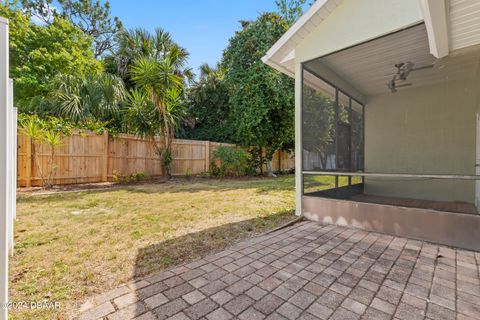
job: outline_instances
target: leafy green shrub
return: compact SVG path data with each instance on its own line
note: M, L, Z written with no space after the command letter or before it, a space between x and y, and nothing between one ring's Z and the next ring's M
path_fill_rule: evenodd
M166 176L169 178L171 178L171 172L173 161L173 155L170 149L164 149L163 151L162 158L164 166L166 172Z
M60 147L63 143L62 135L63 136L62 128L51 124L51 123L40 120L37 116L29 116L27 117L21 117L19 123L19 128L26 136L30 137L33 145L32 155L33 159L37 166L38 173L42 181L42 186L48 189L53 187L54 176L55 176L58 166L54 161L56 148ZM45 146L49 147L49 154L45 168L43 167L37 154L38 150L41 146Z
M131 175L131 179L138 182L143 181L149 178L145 173L141 172L136 172Z
M225 176L243 176L248 175L252 173L252 168L251 170L249 155L244 149L232 147L220 146L214 153L214 154L211 166L211 175L224 177Z
M142 172L135 172L129 175L122 175L119 171L115 170L114 169L112 175L115 183L126 184L124 183L139 182L146 180L150 178L150 176Z
M190 168L187 168L185 172L185 177L187 180L191 180L193 176L191 171Z
M104 131L108 131L112 135L118 134L118 132L112 128L108 128L108 122L96 121L88 119L83 121L75 121L67 119L64 119L52 116L40 117L36 114L32 114L20 113L18 116L18 121L19 127L22 127L25 123L30 122L36 122L43 128L49 129L67 136L71 135L75 131L81 133L84 131L90 131L96 134L103 134Z
M116 183L122 183L123 181L123 176L119 171L115 170L113 170L112 175L113 181Z
M79 122L59 118L51 116L41 117L35 114L20 113L18 116L18 123L19 131L31 138L33 145L32 156L37 167L38 173L42 181L42 186L46 188L52 188L54 179L58 166L54 161L56 149L63 145L63 137L72 135L75 132L82 134L86 131L91 131L97 134L101 134L107 130L107 122L103 122L90 120ZM37 153L41 146L45 146L49 147L49 154L45 168L40 160Z
M211 176L213 174L210 172L199 172L201 173L197 174L197 177L203 178L207 178Z

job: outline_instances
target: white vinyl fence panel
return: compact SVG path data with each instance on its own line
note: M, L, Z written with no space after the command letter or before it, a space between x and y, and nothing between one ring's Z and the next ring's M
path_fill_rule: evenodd
M13 81L9 80L9 91L8 98L9 98L7 111L8 121L8 126L9 134L7 140L7 157L8 155L7 166L8 180L7 187L8 207L7 211L8 223L8 235L9 239L8 246L11 255L13 255L14 239L14 220L16 217L16 204L17 164L17 110L13 106Z
M15 183L16 167L16 111L13 107L13 93L11 80L9 78L9 48L8 35L9 31L8 20L0 17L0 304L0 320L6 320L8 317L8 261L9 251L13 254L13 221L15 216L16 204L16 181Z

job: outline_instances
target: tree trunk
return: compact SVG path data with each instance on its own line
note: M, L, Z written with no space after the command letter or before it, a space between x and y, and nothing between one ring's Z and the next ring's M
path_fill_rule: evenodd
M171 131L169 123L167 117L167 113L166 109L165 102L160 100L158 105L159 105L160 112L163 119L163 135L165 147L163 151L162 158L166 176L169 180L171 177L171 160L166 161L166 157L171 157L172 152L171 147L172 140L171 135Z
M37 144L34 142L33 141L32 148L32 156L37 167L37 172L38 176L40 176L42 188L46 186L46 181L40 160L37 154Z
M272 160L268 160L266 163L267 171L267 175L270 177L278 177L273 173L273 169Z
M53 146L50 146L51 149L49 159L47 165L47 171L48 169L47 176L47 181L46 188L48 189L53 188L53 178L55 174L56 168L54 161L55 151Z

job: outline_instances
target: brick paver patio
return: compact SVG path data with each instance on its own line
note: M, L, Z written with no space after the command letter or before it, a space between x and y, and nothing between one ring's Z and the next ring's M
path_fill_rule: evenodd
M418 241L348 228L329 225L325 226L312 222L302 222L270 234L250 239L217 254L169 270L154 274L96 297L83 306L79 319L210 319L332 319L336 320L359 319L403 319L407 320L424 319L480 319L480 278L479 273L480 253L440 246Z

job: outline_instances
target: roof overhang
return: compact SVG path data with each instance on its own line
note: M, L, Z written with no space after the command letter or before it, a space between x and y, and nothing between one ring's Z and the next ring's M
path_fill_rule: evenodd
M291 77L294 77L295 74L294 69L289 69L284 66L280 63L276 63L275 61L270 59L266 59L262 58L262 61L266 64L275 69Z
M263 62L280 71L290 76L294 77L295 48L311 31L331 14L344 0L316 0L306 13L300 17L296 23L270 48L262 59Z
M370 0L362 3L363 7L371 5L371 9L384 12L386 16L412 15L411 23L406 19L399 21L402 22L393 28L382 30L386 21L374 23L379 25L370 25L371 28L378 28L378 37L404 29L423 22L425 25L428 37L427 41L430 54L438 60L465 48L480 45L480 34L477 29L480 24L480 1L476 0L418 0L405 2L392 0L384 2ZM320 25L325 26L333 19L346 19L340 13L353 4L359 5L355 1L349 0L317 0L301 18L270 48L261 60L276 69L290 76L294 76L295 68L295 63L306 61L326 55L332 52L319 52L318 56L304 59L298 49L300 44L305 44L311 42L313 33L319 30L324 33L337 31L331 28L320 29ZM342 46L335 51L342 50L361 43L349 39L346 34ZM375 39L374 35L370 34L363 41ZM315 37L321 37L321 33L316 32ZM413 13L416 5L418 13ZM340 33L336 36L342 38Z

